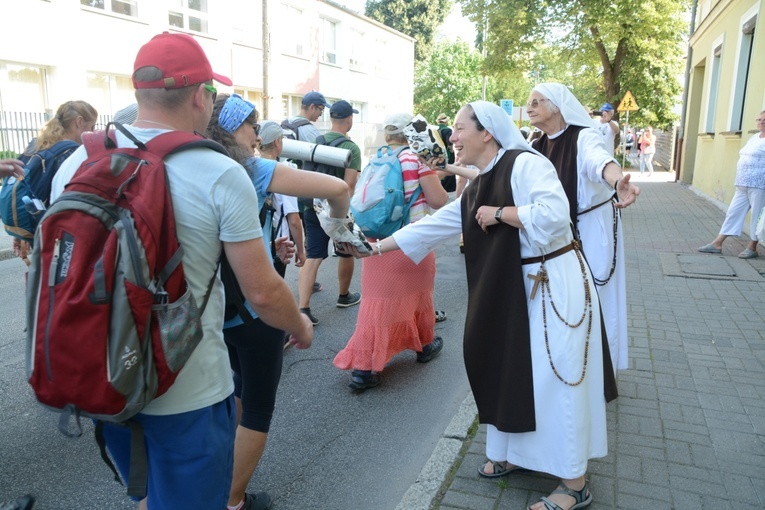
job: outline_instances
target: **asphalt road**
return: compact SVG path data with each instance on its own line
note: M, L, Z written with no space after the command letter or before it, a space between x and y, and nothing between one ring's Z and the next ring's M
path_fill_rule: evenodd
M442 355L425 365L416 363L413 351L396 356L385 370L382 386L357 395L348 388L349 373L335 369L331 361L352 334L358 308L337 309L336 257L327 258L318 273L325 290L313 296L312 311L320 320L312 349L305 351L289 350L286 355L275 415L266 452L249 488L268 491L274 497L274 509L393 510L420 472L444 430L469 391L463 365L461 340L466 302L465 266L454 239L437 249L436 308L446 310L449 319L435 328L446 342ZM38 510L111 509L135 509L117 482L100 459L89 422L83 438L70 439L57 432L57 416L38 405L25 380L23 283L25 269L19 260L0 261L3 325L0 329L0 503L30 492L38 496ZM297 269L289 266L286 278L296 292ZM360 264L357 260L353 289L359 289Z

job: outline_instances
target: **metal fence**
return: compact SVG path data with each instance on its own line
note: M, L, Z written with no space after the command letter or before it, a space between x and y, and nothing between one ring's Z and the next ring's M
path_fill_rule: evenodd
M11 152L18 154L22 153L26 148L31 140L38 136L41 130L52 116L51 114L43 112L18 112L0 111L0 153ZM103 128L111 119L111 115L99 115L96 128Z

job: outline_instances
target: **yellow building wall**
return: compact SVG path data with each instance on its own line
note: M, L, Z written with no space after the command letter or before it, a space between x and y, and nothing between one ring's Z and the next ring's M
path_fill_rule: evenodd
M765 107L765 68L762 64L765 60L765 2L749 0L720 0L711 6L704 19L700 22L690 40L692 50L685 131L686 141L681 172L681 180L691 184L699 191L728 205L735 189L734 182L739 150L745 145L755 128L754 119ZM753 14L757 14L757 23L752 43L752 49L746 94L743 106L743 119L741 133L731 132L731 117L742 33L742 23ZM722 49L719 62L720 69L717 93L710 97L714 51L722 43ZM709 100L716 100L712 129L708 131Z

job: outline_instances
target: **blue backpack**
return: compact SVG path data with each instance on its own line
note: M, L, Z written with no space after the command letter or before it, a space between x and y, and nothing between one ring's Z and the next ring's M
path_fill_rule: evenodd
M355 222L366 236L379 239L390 236L409 222L409 216L410 208L418 198L422 190L419 186L406 202L405 197L404 183L401 164L398 156L406 147L400 147L394 150L387 146L382 146L363 170L357 182L351 202L350 207Z
M59 167L79 145L71 140L63 140L46 149L35 153L31 156L22 156L21 160L25 162L24 178L6 177L3 181L0 191L0 213L6 232L10 235L29 242L33 241L36 227L49 203L52 180Z

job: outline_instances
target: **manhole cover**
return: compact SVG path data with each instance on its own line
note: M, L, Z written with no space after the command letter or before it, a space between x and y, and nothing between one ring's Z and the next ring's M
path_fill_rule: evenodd
M659 253L661 263L664 274L670 276L681 276L691 278L748 281L761 282L765 281L756 269L745 260L737 258L718 255L700 254Z

